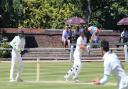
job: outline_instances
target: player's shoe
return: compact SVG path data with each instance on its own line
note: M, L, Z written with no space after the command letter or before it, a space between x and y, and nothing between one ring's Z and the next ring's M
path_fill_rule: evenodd
M18 79L15 81L19 82L23 82L23 80L22 79Z
M80 81L77 79L73 80L77 83Z
M65 81L68 81L68 79L66 75L64 77Z
M76 83L79 82L78 78L73 77L73 79Z
M15 82L17 80L11 80L8 82Z

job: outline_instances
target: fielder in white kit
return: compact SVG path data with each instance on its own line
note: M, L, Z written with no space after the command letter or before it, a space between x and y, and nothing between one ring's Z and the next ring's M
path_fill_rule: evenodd
M11 82L15 81L14 76L14 71L15 63L17 60L19 64L18 69L18 70L16 78L17 83L18 82L22 82L23 80L22 81L21 76L23 68L23 64L21 54L22 51L24 50L25 42L24 32L21 30L18 32L18 36L13 37L15 38L10 42L10 44L12 47L11 57L11 61L10 76L10 82Z
M107 83L108 81L109 75L110 77L111 72L114 74L117 79L117 85L118 89L128 89L128 77L125 72L123 68L124 68L120 61L119 60L116 54L111 52L110 50L109 52L109 43L106 41L102 41L101 44L101 49L102 49L104 54L103 58L104 62L104 75L102 79L100 81L99 79L94 81L93 80L94 84L98 85Z
M76 47L76 48L74 52L74 56L73 54L74 58L74 63L72 68L67 72L65 76L64 75L65 80L68 80L71 75L73 75L73 81L74 79L77 83L78 79L78 76L81 65L81 59L82 55L86 48L87 40L87 39L84 34L84 30L81 30L80 33L80 35L77 40Z

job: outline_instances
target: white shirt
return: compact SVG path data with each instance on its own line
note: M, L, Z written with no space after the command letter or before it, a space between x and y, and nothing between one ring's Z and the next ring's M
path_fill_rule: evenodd
M124 37L128 38L128 31L124 31L121 33L121 37Z
M25 39L23 38L18 37L20 36L15 36L14 38L10 43L10 44L13 48L15 45L15 49L18 50L20 50L18 49L24 50L25 43Z
M121 34L121 37L124 37L124 30Z
M86 37L82 38L80 35L77 40L76 47L75 51L74 52L75 54L81 57L82 54L84 50L82 49L80 49L80 45L83 44L81 45L86 45L87 43L87 38Z
M103 84L107 82L108 78L109 77L105 77L108 76L112 73L115 75L119 82L121 79L125 79L126 77L126 75L122 66L122 65L117 56L115 53L107 52L106 52L103 57L104 61L104 75L105 75L100 81L101 84Z

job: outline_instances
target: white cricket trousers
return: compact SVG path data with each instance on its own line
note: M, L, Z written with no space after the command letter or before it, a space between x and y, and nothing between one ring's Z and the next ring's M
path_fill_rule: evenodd
M78 54L74 52L74 62L73 67L69 70L65 76L67 79L72 75L73 75L73 79L77 79L78 77L79 71L81 67L81 58Z
M19 65L18 66L18 70L16 78L16 80L20 79L21 77L22 72L23 68L23 64L21 54L13 49L11 54L12 58L11 57L11 62L10 75L10 80L14 80L14 70L16 61L18 61Z
M81 58L78 54L74 52L74 61L73 68L74 78L78 78L78 76L81 66Z
M122 79L121 80L119 84L119 89L128 89L128 75L126 78Z

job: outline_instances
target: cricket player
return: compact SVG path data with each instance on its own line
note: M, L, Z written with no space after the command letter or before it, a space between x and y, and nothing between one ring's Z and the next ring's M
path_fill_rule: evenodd
M75 52L74 50L74 56L73 54L74 58L74 62L73 67L69 70L65 76L64 75L65 80L68 80L71 75L73 75L73 80L77 82L79 81L78 78L79 71L81 66L81 57L83 53L85 50L87 42L87 39L84 34L84 30L80 30L80 35L77 40Z
M12 46L11 58L11 62L10 77L10 82L14 82L15 81L20 82L24 81L21 79L21 77L23 66L22 57L21 56L21 52L24 50L25 42L24 32L21 30L18 32L18 36L13 37L15 38L10 42L11 47ZM17 76L16 77L16 81L14 78L14 69L15 63L17 60L19 64L18 69Z
M116 54L111 52L110 50L109 52L109 43L106 41L102 41L101 44L101 48L104 54L103 58L104 60L104 74L102 79L101 80L97 80L93 81L95 83L93 84L99 85L104 84L108 82L108 79L111 73L112 73L116 76L117 80L117 85L118 89L128 89L128 77L125 73L124 68L123 70L123 66L119 60Z

